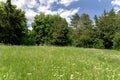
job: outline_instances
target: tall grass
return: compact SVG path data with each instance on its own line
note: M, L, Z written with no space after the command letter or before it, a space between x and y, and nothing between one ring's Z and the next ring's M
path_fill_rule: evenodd
M120 80L120 53L119 51L109 50L89 49L79 48L69 47L65 47L39 46L28 46L30 47L22 46L7 46L1 45L0 48L0 80Z

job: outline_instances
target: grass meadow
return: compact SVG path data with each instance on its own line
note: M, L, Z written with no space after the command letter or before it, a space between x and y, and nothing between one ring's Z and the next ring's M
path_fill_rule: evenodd
M0 80L120 80L120 51L110 50L95 49L91 49L87 48L87 49L82 48L68 47L62 47L42 46L10 46L0 45Z

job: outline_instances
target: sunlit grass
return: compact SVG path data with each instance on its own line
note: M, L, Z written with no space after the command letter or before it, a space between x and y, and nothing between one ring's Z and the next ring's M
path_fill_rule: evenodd
M1 45L0 48L0 80L120 80L120 53L119 51L109 50L89 49L80 48L68 47L62 47L42 46L28 46L30 47L24 46L7 46Z

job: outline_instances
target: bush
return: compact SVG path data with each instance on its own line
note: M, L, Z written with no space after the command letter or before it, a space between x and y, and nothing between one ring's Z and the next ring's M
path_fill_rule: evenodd
M35 41L34 32L32 31L28 31L28 32L22 42L22 45L35 45Z
M93 48L104 49L105 48L104 45L104 41L101 39L96 38L94 41L93 46Z
M91 48L93 47L93 38L92 38L88 36L81 36L79 40L76 42L76 46L78 47Z
M118 32L114 35L113 42L113 49L120 49L120 32Z

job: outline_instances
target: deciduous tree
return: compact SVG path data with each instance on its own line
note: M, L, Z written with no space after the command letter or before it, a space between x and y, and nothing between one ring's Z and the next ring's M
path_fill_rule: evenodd
M0 24L1 22L0 27L0 42L7 44L15 44L19 45L17 44L22 44L22 41L27 31L27 27L25 15L25 12L20 9L17 9L16 6L10 4L12 3L10 1L12 0L9 0L5 3L1 3L4 5L0 5Z

